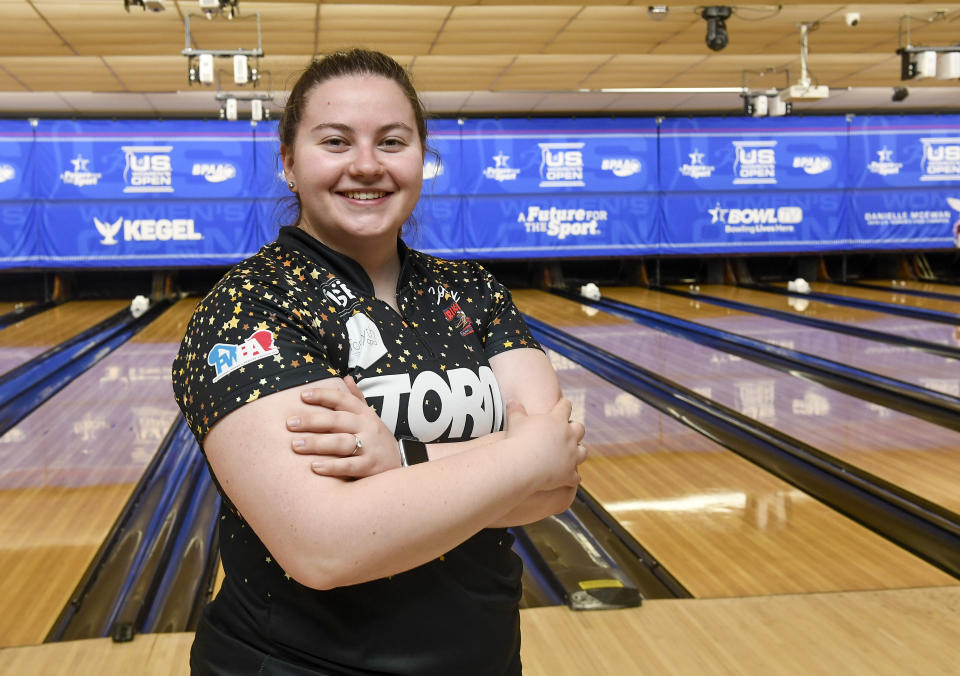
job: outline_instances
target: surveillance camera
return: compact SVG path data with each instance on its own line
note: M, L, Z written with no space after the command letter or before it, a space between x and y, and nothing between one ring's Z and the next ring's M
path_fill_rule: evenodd
M855 27L859 25L861 18L860 12L849 12L844 15L846 25L851 27Z
M732 11L730 7L726 6L709 6L704 8L701 14L702 18L706 20L707 24L707 30L705 40L707 46L712 50L719 51L726 47L729 41L729 36L726 27L725 20L731 17Z
M159 12L165 10L164 0L144 0L144 8L152 12Z

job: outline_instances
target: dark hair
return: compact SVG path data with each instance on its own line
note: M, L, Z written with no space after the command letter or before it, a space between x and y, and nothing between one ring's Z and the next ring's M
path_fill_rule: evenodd
M360 48L333 52L313 61L301 74L292 88L279 121L278 132L280 143L286 147L288 153L292 153L297 131L308 95L313 88L331 79L360 75L370 75L382 77L393 81L401 88L410 104L414 114L418 136L424 153L428 152L426 115L424 108L407 72L396 60L381 52ZM300 221L301 205L299 195L294 194L295 206L290 204L290 209L295 215L294 224Z

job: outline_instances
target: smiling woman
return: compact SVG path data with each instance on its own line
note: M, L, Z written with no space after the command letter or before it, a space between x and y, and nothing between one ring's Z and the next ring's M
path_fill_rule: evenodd
M294 87L279 127L285 176L298 204L296 223L281 229L277 240L231 270L198 306L173 367L176 398L202 447L223 499L219 534L226 580L199 624L190 664L196 674L520 674L518 606L521 568L506 527L531 522L569 507L580 479L576 468L584 460L583 425L570 421L571 403L562 398L557 378L503 286L474 261L443 261L408 248L399 236L421 193L426 127L422 107L404 69L384 54L356 49L314 61Z

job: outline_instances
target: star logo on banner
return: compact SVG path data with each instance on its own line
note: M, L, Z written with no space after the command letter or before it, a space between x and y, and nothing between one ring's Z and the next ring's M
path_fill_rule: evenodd
M507 160L511 157L502 153L502 151L498 151L498 154L492 157L496 164L496 168L505 168L507 165Z
M708 213L710 214L712 219L710 223L725 222L726 213L730 210L722 208L718 202L714 208L708 209Z
M73 165L74 172L86 172L88 164L90 160L82 157L82 155L78 155L75 159L69 160Z
M695 149L693 153L689 153L690 163L693 165L701 165L703 162L704 154Z
M880 162L890 162L892 158L893 151L888 149L885 147L877 152Z

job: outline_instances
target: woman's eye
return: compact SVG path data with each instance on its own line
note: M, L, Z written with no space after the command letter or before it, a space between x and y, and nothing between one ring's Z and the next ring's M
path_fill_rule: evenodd
M346 148L347 144L345 140L341 138L329 138L321 140L321 145L331 149L337 150Z
M396 138L388 138L381 142L382 146L388 149L394 150L395 149L399 149L405 146L406 144L402 139Z

